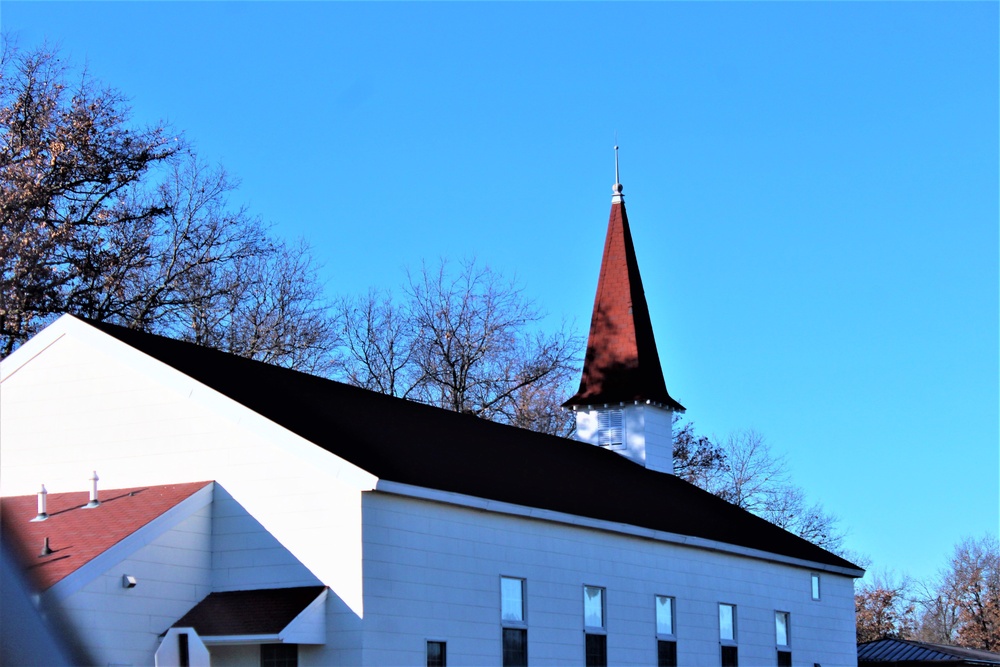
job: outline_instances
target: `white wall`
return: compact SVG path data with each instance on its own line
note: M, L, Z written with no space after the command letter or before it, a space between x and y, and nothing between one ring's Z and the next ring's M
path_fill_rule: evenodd
M256 589L261 588L282 588L321 585L321 581L314 575L252 516L246 510L225 488L217 484L212 508L213 526L211 545L212 559L212 592Z
M211 508L206 506L118 562L60 601L60 605L94 658L96 664L150 665L159 644L158 637L198 602L211 592ZM137 586L128 590L122 587L123 574L136 576ZM55 586L50 592L57 595Z
M679 664L719 665L718 602L737 604L740 665L775 665L774 611L791 612L794 664L853 665L856 661L852 578L823 572L823 600L811 601L809 569L601 531L374 492L364 495L365 579L364 666L420 664L427 639L446 639L449 663L467 665L500 664L499 576L521 577L527 580L527 620L530 661L534 664L577 666L583 662L583 585L606 586L609 664L655 664L654 595L675 596Z
M611 406L587 410L579 409L575 411L576 423L576 439L595 446L600 446L599 413L618 409L622 412L623 432L623 445L608 448L640 465L660 472L673 473L672 411L650 405L632 404L630 405Z
M103 488L216 480L321 581L330 586L355 615L362 614L360 489L374 487L376 478L169 368L67 315L17 350L0 365L0 458L0 495L33 494L43 482L50 492L86 490L91 470L98 470Z

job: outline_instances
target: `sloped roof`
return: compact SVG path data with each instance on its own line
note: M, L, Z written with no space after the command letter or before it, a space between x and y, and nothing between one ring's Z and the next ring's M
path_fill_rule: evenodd
M669 395L663 375L629 226L624 201L617 195L612 204L579 391L563 405L568 406L650 402L683 412L684 407Z
M537 433L385 395L187 343L103 323L91 323L96 328L213 389L322 448L385 480L706 539L858 571L857 566L718 498L674 476L650 470L608 450L563 438Z
M859 664L897 664L914 665L926 663L960 665L1000 665L1000 653L961 647L906 640L887 638L858 645L858 656Z
M212 482L203 482L106 490L99 491L99 507L83 509L89 500L89 492L47 493L47 520L32 522L37 514L37 495L0 498L0 520L5 538L17 546L31 576L41 591L47 589ZM45 539L49 537L51 554L40 556Z
M264 589L211 593L183 616L171 627L193 627L199 636L266 635L276 635L286 628L297 616L325 590L324 585L290 588Z

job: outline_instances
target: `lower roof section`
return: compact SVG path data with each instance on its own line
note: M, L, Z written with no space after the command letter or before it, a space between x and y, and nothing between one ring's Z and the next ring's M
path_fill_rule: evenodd
M301 618L310 607L315 607L318 613L322 613L323 604L317 604L327 591L325 586L302 587L248 590L211 593L174 624L173 628L193 628L202 639L209 643L213 637L230 639L233 643L252 640L265 641L284 640L289 634L293 623L300 620L309 621ZM295 637L295 643L324 643L321 641L303 641L303 637Z

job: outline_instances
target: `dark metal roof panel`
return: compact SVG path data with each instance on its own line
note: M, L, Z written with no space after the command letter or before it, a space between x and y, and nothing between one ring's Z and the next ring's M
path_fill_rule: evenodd
M860 664L890 663L895 664L912 664L929 663L963 665L1000 665L1000 653L938 644L888 638L858 645L858 658Z
M723 500L675 476L650 470L608 450L567 439L526 430L378 393L183 342L102 323L91 325L189 376L324 449L385 480L701 538L861 572L856 565ZM664 511L663 507L684 508L680 511ZM609 493L595 493L594 489L608 489Z

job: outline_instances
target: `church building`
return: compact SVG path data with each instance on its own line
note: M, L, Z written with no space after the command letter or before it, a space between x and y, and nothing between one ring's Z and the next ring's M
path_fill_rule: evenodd
M864 573L858 566L691 485L673 474L671 417L685 408L667 393L620 186L616 181L580 388L564 405L576 413L576 440L530 432L122 327L62 316L0 363L0 503L4 543L17 545L22 568L47 618L60 618L90 663L103 665L323 666L602 665L839 666L856 664L853 581Z

